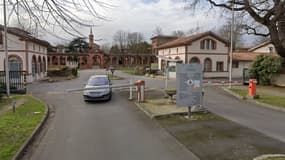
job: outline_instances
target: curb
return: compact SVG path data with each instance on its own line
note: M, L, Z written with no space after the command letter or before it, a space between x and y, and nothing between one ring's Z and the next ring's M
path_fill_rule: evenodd
M138 102L134 102L135 105L149 117L152 119L154 118L153 115L143 108Z
M235 97L241 100L246 100L246 98L240 95L233 92L232 91L225 87L221 87L222 89L230 94Z
M40 132L43 126L47 120L49 116L49 107L46 103L45 107L45 109L46 107L44 116L41 121L37 126L32 133L28 138L22 145L16 153L11 160L20 160L25 154L25 153L30 145L31 145ZM34 98L44 103L44 102L37 98L33 96L32 97Z
M285 109L277 106L275 106L268 104L256 101L252 100L248 100L249 102L257 104L263 107L268 108L274 110L285 112Z
M187 112L175 112L163 114L152 114L143 108L139 103L135 102L134 102L137 107L141 110L149 117L152 119L162 118L164 117L168 117L174 115L187 115Z
M256 101L257 100L250 99L246 99L246 98L235 93L224 87L222 87L222 89L230 94L235 97L241 100L244 100L251 103L256 104L262 107L271 109L273 110L285 112L285 108L280 107L264 103Z
M284 158L285 156L284 154L268 154L266 155L262 155L253 159L254 160L263 160L267 158Z

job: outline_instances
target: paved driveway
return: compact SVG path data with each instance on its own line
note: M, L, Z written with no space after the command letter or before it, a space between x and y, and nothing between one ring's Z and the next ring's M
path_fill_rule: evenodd
M110 102L92 103L84 103L81 93L65 93L64 91L69 88L80 87L88 79L89 75L94 74L94 70L80 71L80 78L71 81L54 83L35 83L29 86L29 91L35 95L53 105L55 109L55 114L50 123L46 132L40 140L38 145L35 150L30 153L25 159L38 160L88 160L92 159L113 160L172 160L196 160L197 158L163 129L147 117L130 102L122 97L116 92L114 92L113 98Z

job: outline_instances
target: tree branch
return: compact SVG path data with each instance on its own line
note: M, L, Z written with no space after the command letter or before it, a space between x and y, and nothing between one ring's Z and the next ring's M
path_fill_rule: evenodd
M267 37L271 34L269 33L266 34L262 33L258 33L256 29L257 28L249 27L251 26L247 26L244 28L246 31L246 33L250 35L251 34L259 36Z

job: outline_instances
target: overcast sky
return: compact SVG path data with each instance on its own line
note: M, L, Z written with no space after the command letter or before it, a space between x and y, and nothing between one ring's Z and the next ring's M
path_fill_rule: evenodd
M114 33L118 30L123 30L133 32L140 32L144 34L145 40L149 41L154 29L158 26L162 28L163 34L171 34L172 31L176 30L180 30L187 31L198 26L202 28L201 32L202 31L212 30L218 28L217 24L220 24L221 21L219 16L214 16L213 14L207 15L205 11L196 12L194 16L191 11L185 9L185 5L184 0L109 0L115 7L111 8L102 13L110 19L110 21L97 21L98 26L93 28L93 32L95 36L95 39L103 39L96 43L102 44L107 42L112 43ZM42 38L47 40L53 44L64 43L64 41L55 38L51 36L46 35ZM90 28L83 28L78 28L84 35L88 36ZM71 39L71 37L66 36L66 34L62 32L56 34ZM2 24L3 24L2 16L0 19ZM1 12L2 14L2 7Z

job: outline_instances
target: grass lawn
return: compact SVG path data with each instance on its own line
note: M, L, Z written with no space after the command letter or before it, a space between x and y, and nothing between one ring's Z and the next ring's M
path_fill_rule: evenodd
M4 95L0 100L0 111L4 106L9 104L12 103L12 99L8 98L7 99Z
M200 158L200 160L251 160L256 157L265 154L284 154L285 144L279 141L266 136L258 132L239 125L233 122L220 117L214 114L208 113L194 113L190 120L180 115L159 118L157 119L158 123L162 126L181 143L185 145L188 149Z
M0 159L3 160L7 160L11 159L20 147L31 134L32 133L34 129L42 119L45 111L45 104L44 104L38 100L29 95L20 95L15 97L15 99L21 98L21 99L25 98L25 103L17 108L15 113L14 113L10 110L2 115L0 117ZM40 112L37 114L33 113L35 112Z
M285 108L285 97L276 96L272 96L268 94L263 93L259 93L261 94L257 94L259 95L259 99L256 99L257 101L268 104L276 106L283 107ZM244 97L247 95L247 90L237 89L232 89L230 90Z
M285 160L285 158L279 157L275 158L268 158L263 160Z
M134 75L134 68L136 67L120 67L116 69L126 73Z
M135 74L134 71L135 67L118 67L120 68L116 68L116 69L129 74L134 75L145 75L143 74Z
M235 89L233 88L229 90L234 91L232 92L236 93L242 96L242 97L246 97L248 93L248 91L247 90Z
M120 80L124 79L124 78L114 75L112 77L112 74L108 74L109 79L112 80Z

